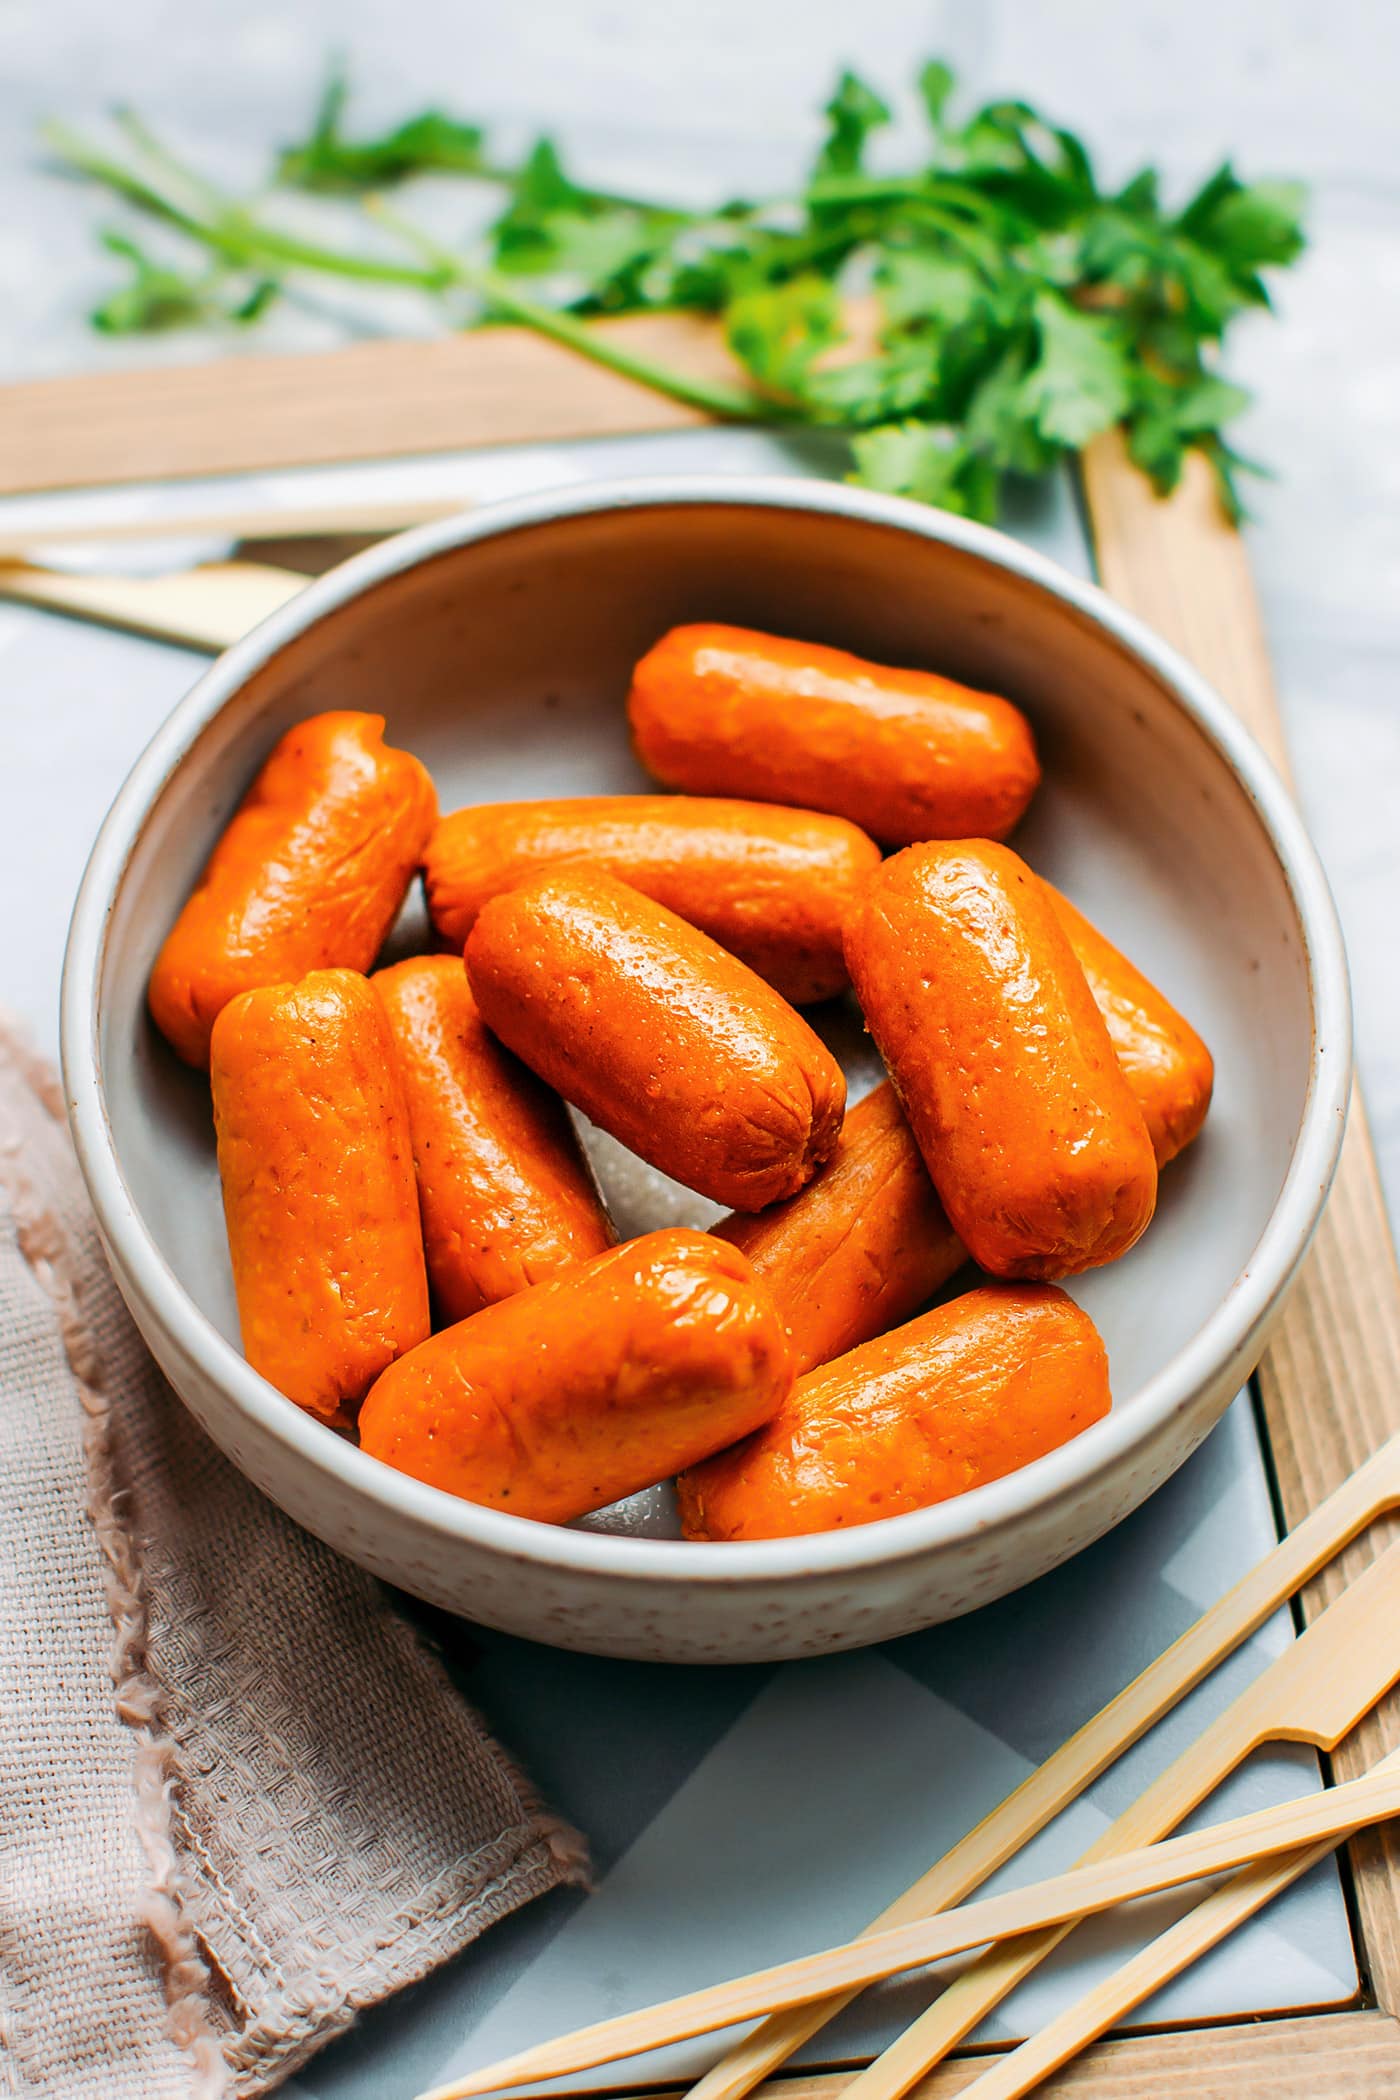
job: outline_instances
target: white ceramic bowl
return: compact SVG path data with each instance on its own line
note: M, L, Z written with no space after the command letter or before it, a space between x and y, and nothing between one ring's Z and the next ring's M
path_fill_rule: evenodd
M1000 535L905 502L811 482L683 480L574 488L530 497L402 535L326 575L212 666L161 730L122 789L94 848L72 923L63 994L63 1061L75 1141L116 1275L141 1330L179 1394L236 1465L309 1529L393 1583L471 1618L554 1644L669 1662L773 1659L861 1645L954 1617L1039 1575L1101 1535L1163 1482L1209 1431L1255 1361L1316 1220L1338 1155L1349 1081L1349 1012L1342 943L1324 879L1284 788L1220 699L1178 658L1106 598ZM678 1539L664 1490L573 1529L549 1528L457 1500L380 1465L282 1399L240 1357L205 1084L177 1064L146 1019L143 992L154 953L213 842L275 738L293 721L329 706L375 709L435 773L445 809L469 801L640 788L622 713L629 665L668 625L713 617L838 644L887 662L928 665L1013 696L1035 721L1047 778L1017 841L1197 1022L1217 1056L1217 1096L1203 1139L1165 1174L1154 1226L1127 1259L1072 1286L1107 1338L1116 1400L1111 1416L1050 1457L956 1501L836 1535L716 1547ZM626 1229L713 1212L601 1148ZM858 1080L871 1064L848 1017L843 1028Z

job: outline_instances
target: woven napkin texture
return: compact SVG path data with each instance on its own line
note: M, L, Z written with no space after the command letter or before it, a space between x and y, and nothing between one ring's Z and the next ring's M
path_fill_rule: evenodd
M383 1589L287 1521L225 1462L165 1386L132 1326L106 1267L66 1132L57 1080L0 1023L0 2092L30 2100L203 2100L268 2091L372 2003L420 1977L529 1898L586 1874L583 1842L544 1810Z

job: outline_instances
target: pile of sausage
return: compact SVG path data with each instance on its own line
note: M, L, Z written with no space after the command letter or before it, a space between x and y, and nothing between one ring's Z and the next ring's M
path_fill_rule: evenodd
M925 672L886 669L830 649L709 624L672 630L636 666L627 708L638 758L671 793L470 807L442 819L424 766L384 743L382 717L336 711L285 734L237 810L158 956L148 993L153 1018L183 1060L209 1070L234 1281L247 1360L284 1394L393 1466L472 1501L561 1523L675 1476L687 1538L730 1541L847 1527L927 1505L1011 1472L1076 1435L1110 1408L1107 1356L1091 1320L1053 1282L1122 1256L1152 1219L1159 1171L1201 1129L1213 1083L1209 1051L1151 983L1004 843L1040 779L1032 732L1012 704ZM713 1232L659 1230L620 1245L564 1107L567 1101L653 1166L733 1211ZM842 1069L796 1009L851 986L891 1076L847 1114ZM372 969L419 870L440 952ZM969 1258L992 1280L918 1314Z

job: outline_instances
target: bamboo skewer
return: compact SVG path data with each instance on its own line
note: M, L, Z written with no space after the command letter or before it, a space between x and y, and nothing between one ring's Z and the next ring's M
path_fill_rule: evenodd
M178 574L147 577L67 573L18 562L0 562L0 597L56 611L70 613L168 641L217 652L237 641L310 581L300 572L258 563L233 561L200 566Z
M965 2100L1019 2100L1149 1997L1277 1897L1333 1849L1331 1842L1323 1841L1295 1852L1253 1863L1203 1899L1192 1911L963 2090ZM1400 1771L1399 1750L1373 1768L1373 1777Z
M1400 1547L1397 1542L1273 1663L1157 1781L1075 1868L1053 1880L903 1925L581 2030L436 2089L424 2100L452 2100L581 2070L842 1990L850 1990L990 1941L1018 1936L1011 1953L1056 1937L1083 1914L1208 1873L1359 1827L1334 1823L1332 1810L1340 1807L1345 1824L1352 1798L1345 1787L1161 1844L1151 1843L1202 1800L1252 1750L1267 1740L1300 1740L1325 1750L1333 1747L1400 1676L1400 1645L1379 1638L1400 1613ZM1400 1799L1400 1774L1382 1773L1351 1784L1368 1789L1365 1801Z
M868 1927L870 1934L937 1914L962 1901L1039 1832L1271 1614L1378 1516L1400 1504L1400 1440L1397 1436L1382 1447L1228 1593ZM858 1995L852 1990L770 2016L753 2034L739 2041L694 2086L688 2100L740 2100Z
M227 502L203 510L151 519L134 517L15 526L0 516L0 560L27 560L44 548L95 543L217 537L235 541L305 537L364 537L387 534L467 510L473 501L467 496L425 496L375 499L362 497L338 501L331 495L319 502L280 505Z
M836 1983L863 1986L983 1944L1092 1914L1240 1865L1325 1844L1328 1850L1359 1829L1400 1814L1400 1769L1376 1772L1338 1787L1114 1857L887 1933L865 1936L841 1946L589 2027L428 2091L419 2100L474 2100L474 2096L581 2071L750 2017L765 2005L798 2003Z
M1400 1642L1392 1649L1384 1634L1393 1621L1387 1597L1400 1574L1400 1542L1360 1578L1108 1828L1080 1859L1083 1866L1156 1841L1172 1829L1256 1748L1269 1739L1301 1741L1331 1749L1400 1674ZM1046 1958L1072 1927L1052 1927L1011 1945L994 1947L945 1990L919 2019L852 2081L842 2100L890 2100L905 2093ZM1390 1675L1358 1706L1368 1669ZM1334 1727L1344 1710L1354 1718Z

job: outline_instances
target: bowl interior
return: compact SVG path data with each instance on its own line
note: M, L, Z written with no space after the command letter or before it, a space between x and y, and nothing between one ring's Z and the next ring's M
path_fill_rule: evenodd
M528 524L450 548L333 609L264 664L201 731L158 795L125 867L109 924L99 983L99 1055L112 1140L133 1200L169 1268L217 1330L237 1343L206 1084L175 1061L145 1015L144 988L159 943L222 826L277 736L296 719L330 706L375 709L434 772L444 810L475 801L627 790L648 785L628 750L623 703L631 664L669 624L717 617L835 644L887 661L924 665L1009 694L1031 715L1043 753L1046 781L1014 844L1156 980L1204 1034L1218 1062L1215 1103L1202 1140L1164 1173L1155 1223L1129 1258L1070 1286L1105 1334L1120 1415L1236 1286L1279 1196L1304 1114L1313 1046L1309 967L1294 901L1261 816L1228 762L1158 674L1076 605L964 548L859 517L740 502L672 503L657 499ZM589 1139L625 1232L664 1222L710 1223L716 1212L594 1133ZM813 1015L843 1056L859 1093L880 1071L853 1011L838 1005ZM590 1522L613 1530L674 1534L669 1495L656 1491ZM422 909L414 899L395 941L411 940Z

